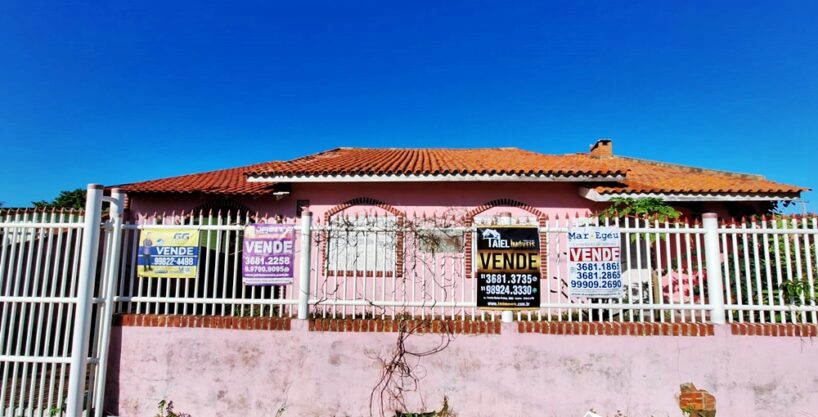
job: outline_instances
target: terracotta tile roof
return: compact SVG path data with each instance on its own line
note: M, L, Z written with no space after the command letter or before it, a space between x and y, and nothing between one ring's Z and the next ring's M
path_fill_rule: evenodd
M399 175L525 175L614 177L614 182L585 184L600 194L656 193L667 194L765 194L796 196L806 188L772 182L760 176L724 172L617 156L595 157L588 153L549 155L513 148L467 149L386 149L340 148L288 161L276 161L235 168L154 180L119 186L125 191L131 193L192 193L258 195L271 193L276 184L268 182L247 182L247 176L268 177L319 177L339 175L374 175L378 176Z
M591 175L610 175L621 176L624 172L624 168L605 161L588 159L581 155L549 155L513 148L455 149L401 149L339 148L289 161L274 161L247 172L248 175L268 177L321 176L346 175L555 175L568 176Z
M247 182L244 172L249 169L256 169L259 165L248 166L166 178L122 185L118 188L128 193L194 193L217 194L252 195L269 194L276 184Z
M600 194L639 193L686 194L797 194L808 189L767 180L763 176L734 173L631 158L614 156L610 160L615 163L623 164L628 167L626 179L619 184L610 184L598 185L592 188Z

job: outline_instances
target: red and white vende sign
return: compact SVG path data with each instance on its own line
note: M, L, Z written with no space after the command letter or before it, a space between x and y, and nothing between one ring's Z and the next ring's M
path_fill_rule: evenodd
M606 262L620 259L620 247L586 247L584 248L571 248L569 251L569 260L573 262Z
M621 233L617 227L579 227L568 230L568 248L569 292L571 296L578 297L607 298L619 298L623 296L624 288L621 277Z

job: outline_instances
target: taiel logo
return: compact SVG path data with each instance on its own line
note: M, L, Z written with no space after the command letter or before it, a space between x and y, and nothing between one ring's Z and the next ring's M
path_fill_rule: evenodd
M488 246L491 248L510 248L507 240L502 239L500 233L493 229L486 229L482 231L481 239L488 241Z

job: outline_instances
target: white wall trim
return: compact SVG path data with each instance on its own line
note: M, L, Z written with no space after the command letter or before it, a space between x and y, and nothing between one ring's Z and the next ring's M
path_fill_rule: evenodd
M702 193L672 193L668 194L664 193L623 193L601 194L594 190L586 187L579 187L579 195L587 199L598 202L607 202L616 197L639 198L660 198L665 201L672 202L700 202L723 201L799 201L799 197L777 194L726 193L724 194Z
M428 175L333 175L311 176L255 176L251 175L246 178L248 182L262 183L266 182L279 183L301 183L354 182L477 182L504 182L517 181L540 182L604 182L621 181L625 179L625 175L553 175L549 174L535 175L510 175L506 174L482 175L438 175L430 174Z

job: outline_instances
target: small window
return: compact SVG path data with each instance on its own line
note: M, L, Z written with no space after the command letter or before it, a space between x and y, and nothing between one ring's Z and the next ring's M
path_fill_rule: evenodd
M419 230L415 235L414 239L418 242L417 247L421 253L458 253L463 251L464 245L463 232L444 229L430 229L426 230Z
M393 276L396 268L397 246L397 218L393 216L338 216L331 218L329 223L330 229L327 236L328 240L326 259L329 274L337 276Z

